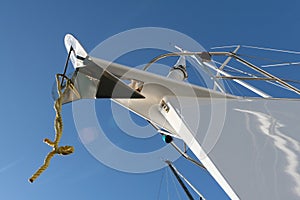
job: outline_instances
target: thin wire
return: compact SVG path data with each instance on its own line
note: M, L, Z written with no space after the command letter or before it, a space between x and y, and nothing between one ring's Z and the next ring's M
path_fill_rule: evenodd
M270 81L266 80L268 81L264 81L266 82L280 88L290 91L293 91L291 90L290 89L283 86L275 82ZM288 80L288 81L300 84L300 81L292 80ZM231 70L225 70L223 71L235 72L237 71ZM257 77L256 75L252 75L253 78L257 78ZM233 83L229 82L233 86L237 89ZM250 72L249 74L247 73L244 74L250 75ZM241 91L240 94L242 94Z
M194 75L195 73L199 81L204 82L202 83L204 87L206 84L205 80L204 79L198 72L193 65L192 67L191 67L194 73ZM209 76L212 78L213 78L213 75L207 68L205 68L201 70L204 70L208 75ZM188 59L190 63L191 60ZM192 61L194 62L193 59Z
M300 52L297 51L285 50L276 49L272 48L260 47L249 45L240 45L241 47L255 49L263 50L267 51L271 51L285 53L296 54L300 54ZM230 48L236 47L239 45L231 45L227 46L223 46L213 47L210 49L215 49Z
M254 78L257 78L259 75L252 74L244 71L240 70L228 65L224 66L228 68L232 70L224 69L224 71L227 71L236 72L250 76ZM281 85L275 82L269 81L265 81L268 83L283 89L290 91L292 91L292 90ZM290 82L298 83L298 81L296 80L291 80ZM216 61L214 61L215 63L220 64L220 62Z
M243 96L243 94L239 88L231 81L228 81L224 80L225 83L229 89L232 95L233 94L234 94L232 88L234 88L237 93L235 95L240 94L238 95ZM228 71L235 72L234 70L230 70ZM223 70L226 71L228 70Z
M193 63L195 65L199 65L195 63L194 60L190 60L188 57L188 60L190 63L193 62L192 67L191 67L193 71L194 74L196 74L197 78L202 82L204 83L201 83L205 85L205 80L203 80L203 78L198 72L195 68L194 66L193 68ZM212 74L208 74L209 76ZM202 68L201 70L203 70Z
M246 54L237 54L238 56L252 58L259 60L265 60L275 62L281 62L278 64L273 64L263 65L260 67L270 67L292 65L299 65L300 63L298 62L286 62L281 60L277 60L264 57L248 55ZM259 47L247 45L241 45L241 47L255 49L263 50L267 51L271 51L283 53L297 54L298 56L300 53L300 52L297 51L283 50L271 48ZM231 48L239 46L237 45L233 45L232 46L228 46L214 47L210 49L214 49Z
M162 171L165 171L163 172L162 172L161 181L160 179L159 189L158 193L157 200L159 200L161 188L163 179L166 172L166 169Z
M258 76L256 77L240 76L216 76L216 78L220 79L229 80L227 79L231 80L235 79L240 80L247 80L264 81L277 81L276 79L272 78ZM281 78L282 81L296 83L298 83L299 85L300 81L296 80L293 80Z
M241 97L243 95L241 91L239 91L241 90L237 88L235 84L231 81L227 81L225 80L222 82L226 82L225 83L229 89L229 92L230 90L231 94L235 94L234 93L232 89L232 87L235 88L235 89L237 92L238 95L239 93Z
M285 53L296 54L300 54L300 52L296 51L287 50L283 50L271 48L262 47L252 46L246 45L242 45L242 47L256 49L270 51Z
M205 166L201 163L193 159L185 153L173 142L170 143L175 149L176 150L186 159L190 161L194 164L201 168L206 170Z
M276 64L268 64L259 66L262 68L271 67L277 67L288 66L292 65L295 66L300 65L300 62L289 62L281 60L277 60L264 57L258 56L249 55L245 54L235 54L241 57L246 57L255 59L260 60L264 60L273 62Z
M167 169L166 177L166 181L167 191L168 200L170 200L169 191L168 177L169 176L168 173L169 173Z
M229 45L227 46L223 46L213 47L209 49L217 49L230 48L235 48L240 45Z
M242 71L241 72L237 71L239 69L234 70L233 66L231 70L231 68L232 67L228 66L229 69L224 69L223 71L227 72L231 72L238 73L236 72L243 74L256 77L257 76L259 76L259 74L253 74Z
M250 74L252 73L246 72L244 71L233 67L228 65L224 66L234 71L230 71L232 72L236 72L250 76L255 77L259 75ZM216 61L214 61L215 63L220 64L220 62ZM224 71L226 71L225 68Z
M258 60L262 60L274 62L283 62L285 61L279 60L277 60L265 57L259 56L255 56L246 54L242 54L238 53L240 54L236 54L237 56L244 57L252 58Z
M264 65L260 66L263 68L272 67L276 67L289 66L293 65L294 66L300 66L300 62L287 62L283 63L273 64Z
M234 94L233 91L230 86L228 81L224 80L223 83L224 81L227 86L227 88L228 88L230 93L233 94ZM236 89L237 89L237 88L236 87Z
M281 85L275 82L269 81L265 81L273 85L281 88L289 91L294 91Z
M205 199L201 193L193 186L194 185L190 183L187 178L186 178L179 172L175 166L173 166L174 169L179 176L195 191L193 192L196 192L198 196L199 196L203 199Z
M258 71L264 75L275 79L276 83L271 82L269 81L265 81L279 87L281 86L277 85L278 82L278 84L285 87L281 87L283 88L287 90L292 91L298 94L300 93L300 90L292 85L291 85L285 81L261 69L245 60L235 54L230 55L232 56L239 62L255 70L256 71ZM296 54L300 54L300 52L286 50L282 50L276 49L259 47L243 45L242 47L258 49L263 50L269 51L273 51L285 53Z
M281 66L296 65L300 65L300 62L288 62L281 60L277 60L264 57L259 56L255 56L244 54L237 54L238 56L252 58L259 60L263 60L270 61L275 63L277 64L270 64L259 66L263 68L268 67L277 67ZM273 49L269 48L265 48L250 46L243 46L241 47L249 48L253 48L263 50L269 51L273 51L285 53L295 54L299 55L300 53L300 52L285 50Z
M170 175L172 181L176 191L177 195L179 198L180 199L182 200L182 198L180 194L174 179L175 179L174 176ZM169 169L168 171L170 173L171 173Z
M194 72L196 72L197 76L199 79L199 80L203 79L203 84L207 86L208 87L206 84L205 79L202 78L200 73L199 75L198 72L194 66L194 65L199 66L202 71L203 71L213 80L217 87L220 92L225 93L225 90L215 77L215 76L208 67L203 65L203 67L201 67L202 63L201 65L197 57L195 56L189 56L191 57L187 57L187 60L192 64Z

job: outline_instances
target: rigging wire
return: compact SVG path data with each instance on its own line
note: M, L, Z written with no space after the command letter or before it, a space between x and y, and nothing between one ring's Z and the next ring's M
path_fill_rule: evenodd
M273 64L263 65L259 67L266 68L271 67L275 67L290 66L300 66L300 62L287 62L283 63Z
M167 190L167 194L168 200L170 200L170 197L169 194L170 196L169 191L168 176L169 176L168 173L169 173L167 169L166 176L166 182Z
M178 189L177 184L176 184L173 176L170 176L176 191L176 193L180 200L181 199L182 200L182 196L180 194ZM170 171L167 172L172 173Z
M249 55L245 54L239 54L241 53L235 55L237 55L243 57L253 58L259 60L264 60L274 62L278 64L271 64L259 66L263 68L266 67L276 67L281 66L296 65L300 65L300 62L288 62L280 60L277 60L269 58L258 56ZM296 51L286 50L282 50L278 49L261 47L246 45L240 45L240 46L245 48L252 49L257 49L266 51L270 51L284 53L295 54L299 55L300 53L300 52ZM213 49L232 48L239 46L239 45L233 45L229 46L224 46L210 48Z
M194 63L194 65L198 65L203 71L207 73L212 80L213 80L216 87L215 89L218 88L220 92L225 93L225 88L223 88L222 84L220 84L218 80L217 80L213 74L209 69L210 68L204 67L200 67L203 66L199 61L197 57L194 55L193 55L187 58L188 60L191 64ZM196 70L193 66L193 70L196 71ZM190 59L191 58L193 59Z
M177 174L175 169L174 168L174 167L170 161L166 160L165 162L167 163L174 176L175 176L178 182L181 186L184 191L189 199L190 200L194 200L193 196L191 194L183 182L180 178L178 174Z
M213 74L209 69L205 67L201 67L201 65L195 61L196 57L194 57L190 56L192 57L187 57L187 59L192 65L193 66L195 65L200 67L200 69L204 71L211 79L213 79L214 82L216 82L219 80L215 80L215 78ZM204 86L207 86L204 78L199 73L196 69L196 67L192 67L192 69L196 75L199 80L203 80L203 82ZM223 90L224 92L224 88L219 88L222 87L218 84L219 87L217 88L221 91Z
M225 67L229 69L225 69L222 71L230 72L239 73L250 76L255 78L260 76L260 74L254 74L238 69L233 67L229 65L225 65L227 66ZM220 64L222 63L214 60L215 63Z
M186 159L190 161L199 167L201 167L201 168L206 170L205 166L201 163L195 160L188 156L188 154L184 151L182 151L173 141L169 143L175 148L176 152L177 151ZM174 137L175 135L176 134L172 134L166 131L162 131L161 128L156 125L149 120L147 120L149 124L153 126L153 128L155 128L157 132L163 135L170 135L168 136Z
M227 68L228 68L230 69L225 69L224 67L223 71L238 73L241 73L252 77L256 77L256 76L250 73L240 70L230 66L228 64L224 66ZM233 93L231 86L233 86L240 95L243 96L241 90L237 88L235 84L230 81L224 81L225 83L228 87L232 95ZM214 60L212 60L216 63L220 65L223 63Z
M276 64L269 64L261 65L260 67L264 68L271 67L276 67L289 66L293 66L291 65L295 66L300 65L300 62L289 62L281 60L277 60L264 57L259 56L255 56L246 54L235 54L241 57L245 57L252 58L258 60L263 60L270 61Z
M274 81L275 81L285 87L290 89L295 92L295 93L300 94L300 89L297 88L284 81L276 76L260 68L244 59L233 54L230 56L233 56L236 60L237 61L254 70L258 72L267 77L274 79Z
M300 55L300 52L296 51L286 50L276 49L274 48L260 47L248 45L242 45L242 47L256 49L268 51L271 51L283 53L296 54Z
M268 82L269 81L277 81L273 78L264 77L258 76L259 77L254 76L250 77L246 76L216 76L216 78L220 79L229 80L227 79L231 80L235 79L240 80L249 80L264 81ZM293 80L281 78L282 81L296 83L298 83L299 85L300 81L296 80Z
M151 65L152 64L160 60L161 59L168 57L177 56L199 56L204 59L208 59L208 61L211 61L211 56L226 56L234 58L237 61L251 69L258 72L263 75L269 78L273 79L279 84L285 87L289 90L296 93L296 94L300 94L300 89L292 85L272 74L262 69L248 61L240 57L235 53L231 52L174 52L172 53L168 53L160 55L154 58L144 66L143 70L147 70ZM254 87L238 79L232 79L236 82L262 97L267 98L271 97L269 95ZM220 72L220 70L210 66L210 68L212 68L217 71Z
M189 156L188 155L188 154L184 152L183 152L173 141L169 143L175 148L176 152L177 151L186 159L188 160L199 167L206 170L205 166L201 163L195 160Z
M177 169L174 165L173 167L174 169L179 176L194 190L194 193L195 191L200 198L201 196L201 199L205 200L205 199L201 193L186 179Z
M280 62L284 62L285 61L279 60L277 60L265 57L260 56L256 56L247 54L243 54L239 53L235 55L237 55L237 56L250 58L258 60L270 61L276 63Z
M166 169L162 171L165 171L163 172L162 172L161 179L160 180L158 193L157 198L157 200L159 200L161 189L162 184L164 177L166 173Z
M233 84L228 81L223 81L227 86L227 87L232 95L233 93L233 91L230 85L228 84L230 84L241 94L237 87Z
M226 68L230 68L228 69L224 69L223 71L235 72L250 76L251 77L255 78L259 78L260 75L257 74L257 75L249 73L250 72L246 72L242 70L238 69L228 65L226 65ZM290 91L292 91L292 90L281 85L275 82L269 81L271 80L266 80L267 83L268 81L268 83L283 89ZM281 79L287 82L291 82L298 83L300 84L300 81L295 80L291 80ZM219 62L214 60L215 63L220 64L222 63Z
M212 47L209 49L218 49L231 48L236 48L238 46L242 46L240 45L230 45L226 46L222 46Z
M277 49L273 48L261 47L250 45L241 45L240 46L245 48L258 49L260 50L271 51L285 53L296 54L300 54L300 52L296 51L286 50ZM223 46L213 47L210 49L217 49L232 48L239 46L239 45L229 45L227 46Z
M224 67L223 71L228 72L239 73L250 76L251 77L256 77L259 75L255 75L233 67L228 65L229 64L225 65L226 68L230 68L229 69L225 69ZM233 90L232 90L231 86L235 88L235 89L241 97L242 95L243 97L243 94L240 89L238 89L236 85L230 81L226 81L224 80L225 83L228 87L231 93L232 94L233 94ZM215 61L214 59L214 62L220 65L221 65L221 62Z

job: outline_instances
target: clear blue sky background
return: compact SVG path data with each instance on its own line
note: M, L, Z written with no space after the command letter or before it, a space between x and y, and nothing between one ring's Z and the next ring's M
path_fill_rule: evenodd
M165 175L162 183L160 196L158 196L162 174L166 174L165 169L147 174L129 174L116 171L105 166L91 156L80 142L73 122L71 105L65 105L63 112L65 126L62 144L71 144L75 146L75 154L67 157L55 157L47 171L33 184L29 184L27 180L36 169L42 164L44 157L51 149L41 141L46 137L54 138L53 124L54 114L51 92L55 74L62 71L66 56L63 38L66 33L72 33L78 38L88 51L92 50L98 43L115 34L132 28L148 26L164 27L176 30L186 34L193 38L207 48L220 45L233 44L247 44L288 49L300 50L299 44L300 28L299 1L263 1L259 0L245 1L169 1L148 0L142 1L76 1L26 1L2 0L0 6L0 43L1 77L0 81L1 101L0 182L0 199L64 199L159 199L168 199L166 190L177 191L170 177L168 183ZM195 182L207 199L227 199L226 195L207 174L186 161L178 161L178 168L188 170L187 176ZM174 193L171 199L178 199Z

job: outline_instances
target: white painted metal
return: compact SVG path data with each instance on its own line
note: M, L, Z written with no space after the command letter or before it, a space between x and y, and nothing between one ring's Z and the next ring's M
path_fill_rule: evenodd
M87 53L82 46L76 38L70 34L67 34L64 39L64 41L67 52L69 52L69 51L72 46L73 50L70 56L70 59L75 69L76 68L84 66L82 60L77 58L77 56L79 56L84 59L85 58L89 55Z

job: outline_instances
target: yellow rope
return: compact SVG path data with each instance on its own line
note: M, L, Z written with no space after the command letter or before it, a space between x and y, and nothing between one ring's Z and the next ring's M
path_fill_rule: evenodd
M50 152L49 152L44 161L44 163L32 176L29 180L31 183L36 180L35 179L39 177L41 173L47 169L50 163L51 158L56 154L63 155L68 155L74 152L74 147L72 146L62 146L58 147L58 142L59 144L62 135L63 127L63 122L61 114L62 106L62 101L64 96L64 92L62 92L62 90L61 83L59 77L62 75L57 74L56 77L57 89L59 97L58 98L55 102L54 104L54 108L56 112L56 118L55 116L54 126L56 134L55 135L55 139L53 142L49 139L47 138L43 141L54 149ZM72 90L77 94L75 95L79 95L74 87L74 86L71 81L67 79L65 92L67 88L73 89Z

